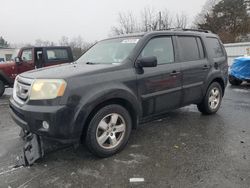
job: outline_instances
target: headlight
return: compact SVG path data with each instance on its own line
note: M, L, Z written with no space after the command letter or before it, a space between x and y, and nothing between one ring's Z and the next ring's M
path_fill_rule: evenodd
M30 100L39 100L52 99L56 98L60 96L63 96L66 88L67 83L64 80L60 79L38 79L33 82L33 83L30 95Z

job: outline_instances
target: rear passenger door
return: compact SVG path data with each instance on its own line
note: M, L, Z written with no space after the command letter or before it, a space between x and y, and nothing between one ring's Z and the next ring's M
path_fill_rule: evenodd
M143 49L139 57L149 57L156 56L158 63L157 67L148 68L144 68L144 73L137 76L138 94L141 98L143 107L143 115L148 116L154 114L159 114L169 110L180 106L181 92L181 85L180 64L175 63L175 58L173 38L170 36L162 36L153 38L149 41Z
M204 45L201 38L197 36L177 36L178 45L180 54L179 58L180 58L181 65L182 81L183 92L182 105L185 105L198 102L201 100L202 96L202 88L203 84L205 81L210 68L208 59L206 58L206 54L204 50Z

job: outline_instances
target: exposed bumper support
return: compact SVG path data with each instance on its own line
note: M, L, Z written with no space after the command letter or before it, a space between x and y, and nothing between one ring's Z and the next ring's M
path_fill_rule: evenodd
M16 167L23 166L29 166L33 165L36 161L42 158L47 154L51 152L71 146L73 144L63 144L59 142L51 140L49 140L35 134L29 133L28 134L23 136L23 138L26 142L24 146L20 155L21 156L18 156L16 164Z
M44 149L42 140L40 137L40 136L34 134L30 134L25 137L26 143L20 156L18 157L16 166L29 166L33 164L34 164L35 161L43 157L44 155Z

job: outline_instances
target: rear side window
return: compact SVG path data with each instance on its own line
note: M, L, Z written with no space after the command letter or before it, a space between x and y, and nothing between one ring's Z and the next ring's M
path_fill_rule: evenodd
M66 49L48 49L46 53L47 53L47 57L49 61L64 60L68 59L68 53Z
M157 38L154 38L150 40L141 53L141 57L149 57L153 56L157 57L158 64L165 64L174 62L174 50L172 41L172 37L161 37Z
M208 47L211 51L212 55L213 58L217 58L224 57L224 54L220 43L218 39L216 38L208 38L207 42L208 46Z
M181 61L195 61L201 59L198 45L196 37L190 36L179 36L178 38L180 46L181 54ZM204 50L203 53L204 55Z

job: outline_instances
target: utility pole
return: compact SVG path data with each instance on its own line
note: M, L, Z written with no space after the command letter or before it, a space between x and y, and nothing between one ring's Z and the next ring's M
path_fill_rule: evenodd
M161 30L162 20L161 10L159 13L159 30Z

